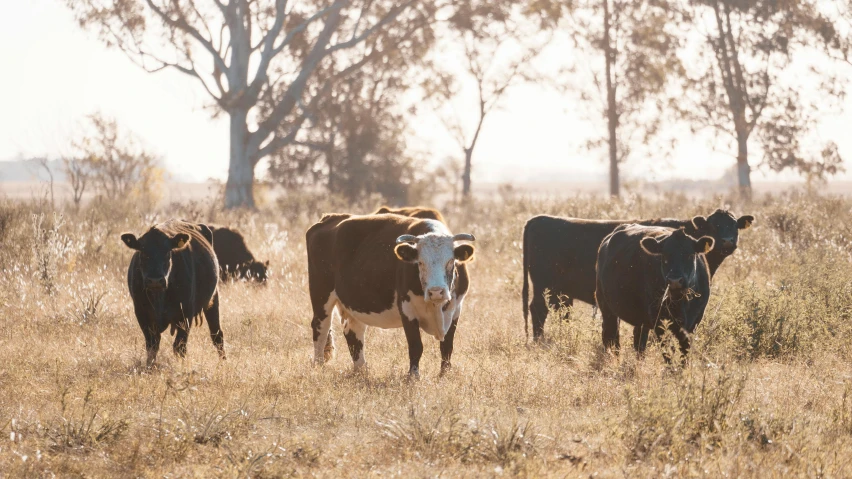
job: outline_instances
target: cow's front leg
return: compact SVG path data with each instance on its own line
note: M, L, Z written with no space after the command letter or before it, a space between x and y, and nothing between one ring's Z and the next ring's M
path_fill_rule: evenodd
M442 357L441 368L441 375L444 375L447 371L451 369L451 358L453 350L453 346L454 336L459 318L455 318L446 334L444 340L440 343L441 359Z
M419 362L421 358L423 350L423 346L421 337L419 324L416 318L409 318L400 310L402 321L408 344L410 364L409 376L419 380Z
M175 355L180 358L185 358L187 349L188 333L189 332L185 324L177 328L173 345L173 350Z
M156 319L153 313L143 306L134 302L134 310L139 326L143 333L145 339L146 355L146 365L149 369L155 363L159 348L161 333L157 328L156 323Z
M146 361L146 365L149 369L154 365L158 352L160 343L161 333L155 331L154 328L143 328L143 333L145 337L146 349L147 356Z

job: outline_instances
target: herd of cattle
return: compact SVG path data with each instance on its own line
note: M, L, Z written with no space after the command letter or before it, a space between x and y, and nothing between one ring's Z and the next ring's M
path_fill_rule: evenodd
M548 312L565 310L575 299L597 306L603 319L603 346L618 351L620 319L634 327L634 349L642 354L652 329L659 339L667 328L676 338L684 355L689 351L690 336L702 318L709 299L711 279L723 261L737 249L738 231L749 228L755 219L749 215L738 217L719 209L709 216L697 216L688 220L660 219L637 221L590 220L539 215L526 222L523 234L523 311L525 322L531 313L534 339L542 338ZM407 339L411 376L417 377L423 349L421 330L440 341L441 374L450 368L454 336L470 281L467 265L473 258L475 237L469 233L452 234L438 210L419 207L392 209L384 207L369 215L327 214L306 232L309 289L313 312L311 323L315 362L321 364L330 359L334 349L331 325L335 309L340 316L347 345L356 369L365 367L364 343L366 327L403 328ZM120 237L134 252L128 270L128 285L138 322L145 337L148 366L154 363L163 331L172 328L174 353L183 358L190 328L205 318L219 355L225 358L223 333L220 326L218 282L231 277L266 282L268 262L260 262L250 253L241 234L228 227L173 220L153 226L139 238L128 232Z

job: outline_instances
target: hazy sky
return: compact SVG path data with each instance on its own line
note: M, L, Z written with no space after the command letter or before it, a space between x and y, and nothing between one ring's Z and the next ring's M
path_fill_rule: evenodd
M6 3L0 22L0 57L3 67L0 76L0 160L33 155L57 156L67 145L82 117L97 111L116 117L122 125L138 134L149 148L162 155L169 169L185 178L203 180L209 177L224 178L227 172L228 132L225 118L214 120L205 106L206 94L189 78L176 72L144 73L116 50L107 50L92 34L81 30L61 0L26 0ZM607 172L600 156L587 153L580 147L593 130L570 98L532 86L516 88L503 102L503 108L487 119L474 159L474 181L507 181L537 177L553 181L578 179ZM735 162L731 156L715 151L700 140L687 138L671 163L637 161L627 165L628 174L658 177L714 178ZM428 109L424 108L412 124L421 145L429 145L428 155L436 162L458 151ZM852 135L848 134L852 111L852 100L844 114L824 118L818 132L819 139L837 141L847 162L852 161Z

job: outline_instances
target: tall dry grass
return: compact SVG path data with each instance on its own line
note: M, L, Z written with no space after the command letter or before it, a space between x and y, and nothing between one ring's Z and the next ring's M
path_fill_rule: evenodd
M369 330L366 343L367 374L355 374L336 324L338 356L323 368L312 367L304 230L325 211L370 211L378 204L344 205L316 197L288 197L256 214L222 213L201 202L171 205L156 212L92 209L56 217L44 204L0 202L0 436L0 475L120 477L451 476L752 477L810 476L845 477L852 475L852 374L850 341L852 201L790 194L745 204L721 197L697 201L675 196L607 201L588 199L523 199L507 194L500 200L443 209L452 229L477 234L478 257L471 267L473 284L457 335L453 373L439 379L439 345L426 337L422 381L406 382L407 350L402 330ZM588 306L577 306L569 321L549 321L545 346L527 344L521 313L521 230L527 217L540 213L602 218L690 216L732 203L734 211L757 216L755 227L740 236L740 250L723 265L715 280L707 313L697 332L690 362L681 370L668 369L654 345L643 361L628 352L615 359L602 351L599 320ZM145 370L143 337L134 319L124 280L130 253L117 238L123 230L141 232L147 225L170 216L230 224L245 232L257 256L272 261L270 284L264 287L241 283L222 285L221 308L228 360L219 361L205 327L191 331L187 360L178 360L164 346L157 369Z

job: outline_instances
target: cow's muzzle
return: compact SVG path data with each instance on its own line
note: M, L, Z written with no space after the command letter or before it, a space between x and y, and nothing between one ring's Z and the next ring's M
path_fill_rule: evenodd
M442 287L433 287L428 289L425 296L428 301L438 304L442 304L446 302L450 299L448 291Z
M729 255L733 253L737 249L737 245L733 240L729 239L723 239L718 243L720 243L718 247L721 253L725 255Z
M678 292L682 291L686 283L686 279L682 277L678 277L674 278L670 277L667 280L670 291L674 292Z
M163 291L167 289L167 279L163 278L154 279L146 278L144 282L144 289L151 291Z

